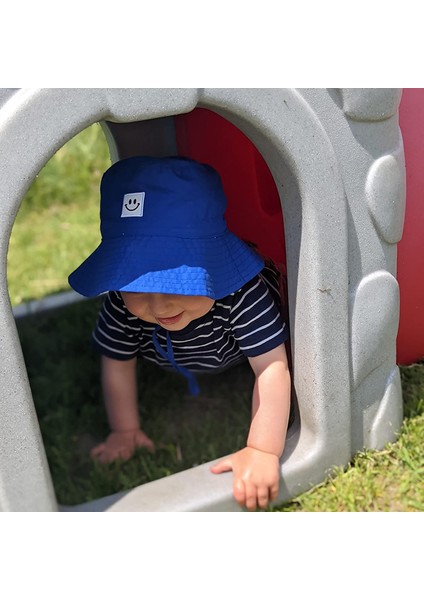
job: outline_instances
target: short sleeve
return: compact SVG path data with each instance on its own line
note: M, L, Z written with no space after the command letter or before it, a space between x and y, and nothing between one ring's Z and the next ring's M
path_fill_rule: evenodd
M97 323L92 335L93 347L102 354L111 358L119 360L129 360L137 356L139 350L140 344L141 329L140 320L134 316L127 310L120 294L116 292L109 292L106 296L98 317Z
M248 357L254 357L265 353L284 343L288 338L287 325L283 322L279 308L276 304L270 290L267 286L264 278L257 276L234 294L230 317L230 322L234 336L238 343L240 350Z

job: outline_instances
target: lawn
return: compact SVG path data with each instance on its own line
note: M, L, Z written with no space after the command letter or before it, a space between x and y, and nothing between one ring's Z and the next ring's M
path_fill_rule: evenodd
M99 185L102 173L111 165L107 147L100 126L95 124L71 140L55 154L36 178L25 196L13 227L8 254L8 278L9 294L13 305L68 289L67 276L100 242L98 222L99 204Z
M195 400L185 397L185 382L176 374L163 372L148 364L140 368L140 412L147 431L159 444L154 456L141 449L126 465L99 466L88 458L88 450L107 433L107 426L100 393L98 359L90 347L90 333L96 318L99 301L95 299L18 320L18 327L43 438L58 500L63 504L77 504L141 484L213 459L237 449L242 445L248 428L250 395L253 379L247 365L240 366L219 377L205 376L201 378L201 397ZM8 259L8 280L13 305L67 289L67 275L98 245L98 187L102 172L111 164L100 127L96 124L72 140L53 157L35 180L23 202L12 233ZM424 505L424 363L401 368L405 410L405 419L398 440L380 452L366 451L359 453L345 469L339 469L325 482L286 505L271 510L288 512L323 511L423 511Z

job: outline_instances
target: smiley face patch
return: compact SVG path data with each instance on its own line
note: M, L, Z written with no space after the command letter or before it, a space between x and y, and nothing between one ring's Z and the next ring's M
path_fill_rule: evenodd
M145 192L137 192L135 193L131 193L125 194L123 199L121 217L143 217L144 204Z

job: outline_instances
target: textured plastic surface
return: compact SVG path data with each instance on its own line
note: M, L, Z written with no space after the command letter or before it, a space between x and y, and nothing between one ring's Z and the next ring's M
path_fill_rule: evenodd
M396 279L396 245L402 233L405 198L405 178L403 148L397 117L400 90L382 89L329 90L317 89L166 89L71 89L5 90L0 96L0 175L2 194L0 205L0 390L0 510L56 510L56 504L7 291L6 276L6 252L11 229L22 198L39 170L66 141L94 121L133 122L185 113L197 106L213 109L236 125L253 141L270 168L280 194L284 215L294 376L299 415L291 429L282 461L282 483L279 501L286 501L323 479L333 465L345 465L361 447L378 448L395 439L402 421L402 401L399 374L395 361L399 306L398 286ZM80 510L172 511L241 510L232 498L232 474L212 475L207 464L84 506ZM110 147L115 157L119 152L119 144L109 130Z

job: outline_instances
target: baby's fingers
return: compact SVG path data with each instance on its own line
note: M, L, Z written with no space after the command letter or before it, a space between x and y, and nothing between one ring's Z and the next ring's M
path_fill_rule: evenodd
M90 454L91 458L100 460L104 452L106 447L106 443L102 443L94 447L90 452Z
M270 489L266 486L256 487L254 484L246 482L245 485L245 494L244 503L247 509L253 511L258 508L263 509L267 508L271 498L272 498Z
M132 457L133 451L131 448L124 446L110 448L107 443L102 443L97 446L91 450L90 454L92 458L98 461L103 464L111 463L116 460L121 460L125 461Z
M263 509L267 508L270 498L270 492L269 488L265 487L260 487L257 492L257 496L258 502L259 507Z
M273 502L277 500L279 492L279 482L276 483L270 487L270 501Z
M209 469L215 474L219 474L225 472L231 471L232 469L232 462L230 457L226 458L225 458L219 462L215 465L214 465Z
M245 482L245 504L246 508L250 511L254 511L257 507L258 491L257 487L253 483Z
M235 477L233 485L233 494L235 499L240 506L245 507L246 505L246 488L245 484L242 479L236 479Z
M236 500L241 506L246 508L250 511L255 511L257 508L266 509L270 500L270 490L266 487L258 487L253 483L240 479L234 481L233 493Z
M147 449L148 451L153 452L155 451L155 445L153 441L145 434L142 432L138 432L140 433L136 436L135 443L137 447L141 448L143 447Z

